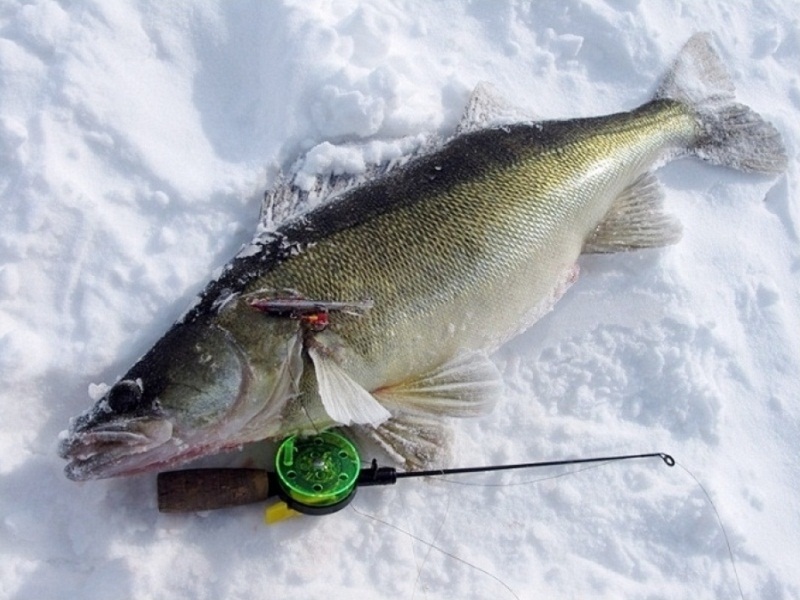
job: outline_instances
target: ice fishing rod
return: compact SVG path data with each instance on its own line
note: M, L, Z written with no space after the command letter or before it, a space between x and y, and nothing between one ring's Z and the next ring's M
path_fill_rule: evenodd
M283 441L278 448L275 459L275 470L236 468L210 468L163 472L157 476L158 507L161 512L187 512L211 510L264 501L276 497L282 501L267 507L265 517L267 523L273 523L296 514L323 515L341 510L350 503L359 487L394 484L399 479L440 476L618 461L633 459L658 458L671 467L676 464L671 455L663 453L648 453L487 466L413 471L398 471L392 467L380 467L374 458L369 467L363 469L357 449L347 438L334 431L326 431L310 437L292 436Z

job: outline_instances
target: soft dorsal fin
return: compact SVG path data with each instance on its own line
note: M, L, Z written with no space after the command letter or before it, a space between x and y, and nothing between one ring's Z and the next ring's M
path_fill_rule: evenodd
M372 392L383 404L391 409L407 413L454 417L471 417L488 413L493 407L502 392L502 381L499 371L484 352L468 352L460 355L421 377Z
M371 394L349 376L339 365L333 357L323 349L310 347L308 353L314 365L318 388L318 392L324 408L331 419L344 425L359 424L365 424L376 427L391 417L389 411L380 404Z
M676 243L681 238L682 228L680 222L663 211L663 191L661 185L652 173L647 172L643 174L618 195L604 219L584 243L583 253L605 253L625 251L635 249L660 247Z

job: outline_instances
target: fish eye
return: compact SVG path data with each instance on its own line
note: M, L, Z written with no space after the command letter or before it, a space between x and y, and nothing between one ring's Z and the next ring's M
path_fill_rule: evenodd
M128 380L117 382L109 391L107 397L107 402L109 407L113 412L121 414L133 411L138 407L142 398L142 391L141 387L136 381Z

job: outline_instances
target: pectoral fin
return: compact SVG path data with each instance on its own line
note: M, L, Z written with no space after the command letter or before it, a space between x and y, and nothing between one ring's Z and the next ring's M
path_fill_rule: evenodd
M482 352L469 352L460 355L421 377L372 392L386 407L407 413L437 416L470 417L488 413L493 407L502 392L502 379L494 363Z
M366 424L376 427L390 418L391 414L366 390L349 376L339 365L333 356L329 354L322 348L310 347L308 353L314 365L317 381L319 395L325 410L332 420L344 425L357 424Z
M682 228L678 220L663 211L663 192L660 184L652 173L644 173L625 189L615 200L603 221L597 227L585 242L583 252L588 253L609 253L644 248L660 247L676 243L681 237Z

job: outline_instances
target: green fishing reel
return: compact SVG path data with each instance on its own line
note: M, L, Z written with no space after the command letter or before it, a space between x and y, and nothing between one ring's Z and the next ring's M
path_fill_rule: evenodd
M347 438L333 431L326 431L310 437L291 436L282 442L278 448L275 461L275 473L279 487L278 494L290 509L304 514L317 515L328 514L340 510L352 501L356 491L361 469L360 457L356 448Z

